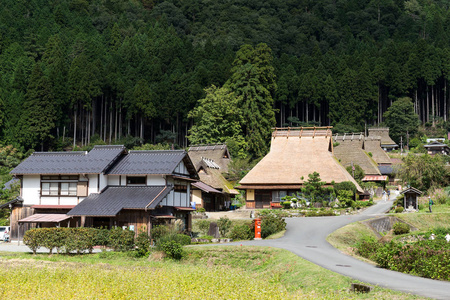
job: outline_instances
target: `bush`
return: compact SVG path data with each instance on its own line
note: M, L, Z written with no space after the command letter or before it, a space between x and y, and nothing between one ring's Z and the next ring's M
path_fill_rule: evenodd
M395 213L402 213L404 210L405 209L401 206L399 206L395 208Z
M326 210L324 211L308 211L305 215L306 217L310 217L327 216L335 216L336 214L331 210Z
M141 257L150 255L149 254L150 248L150 238L146 232L144 231L143 231L138 234L138 235L135 242L137 249L136 248L137 254L137 256Z
M253 232L250 227L252 225L248 225L242 224L244 225L235 225L231 230L229 237L234 240L251 240L253 237Z
M87 228L81 227L79 228L64 228L66 237L65 241L64 246L66 253L71 253L69 252L76 251L77 253L81 253L87 249L91 254L93 249L96 233L96 229L92 228Z
M221 218L217 221L217 224L219 228L219 230L221 237L225 237L226 235L229 231L232 225L232 224L231 220L227 217L226 216Z
M134 231L133 231L126 229L125 230L119 227L116 227L110 231L109 244L115 251L126 251L132 249L134 246Z
M199 220L197 223L197 225L199 229L202 234L207 234L209 230L210 226L210 221L206 220Z
M368 237L361 240L355 244L355 248L357 249L357 254L361 256L372 260L375 258L377 251L382 245L381 243L377 241L374 237Z
M153 240L157 240L158 239L162 236L167 234L171 231L170 230L167 226L161 225L160 225L153 227L151 230L151 237Z
M167 241L162 243L159 247L160 250L164 252L167 256L168 257L173 259L180 260L183 256L184 255L183 246L175 241L171 240L172 241Z
M272 214L268 214L261 216L261 238L265 238L271 235L279 232L286 229L286 223L284 219L278 215L274 214L270 213ZM254 222L256 222L253 220L251 228L255 228Z
M53 248L57 248L59 253L59 249L63 248L65 244L67 236L67 232L66 228L60 228L54 227L56 228L42 228L39 230L41 235L41 246L45 247L45 248L49 249L49 254L52 254Z
M396 235L405 234L410 232L410 226L408 224L400 222L396 222L393 226L394 234Z
M32 250L33 254L36 254L37 248L38 250L41 246L41 236L43 236L39 234L39 229L29 229L29 230L25 232L23 239L24 244L26 245Z
M109 245L109 242L110 230L106 228L99 228L97 229L96 230L96 234L94 240L94 244L96 245L105 247Z
M344 190L347 191L352 191L352 197L357 190L355 185L350 181L343 181L345 182L335 183L333 187L335 191L335 194L337 195L340 193L338 192Z
M203 213L206 212L205 208L201 207L197 207L199 208L196 208L195 212L199 213Z
M179 244L183 246L185 245L189 245L191 242L191 238L188 236L183 234L171 233L172 234L168 234L161 237L156 241L156 243L158 250L162 250L163 249L159 249L160 245L166 242L170 241L174 241Z
M340 190L337 192L338 196L337 197L339 201L341 207L351 207L356 206L356 204L354 200L352 199L353 195L353 192L349 190Z

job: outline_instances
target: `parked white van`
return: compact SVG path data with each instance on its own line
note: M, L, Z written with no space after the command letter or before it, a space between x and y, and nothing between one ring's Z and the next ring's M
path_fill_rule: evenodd
M5 234L10 234L10 226L0 226L0 240L3 241L5 240Z

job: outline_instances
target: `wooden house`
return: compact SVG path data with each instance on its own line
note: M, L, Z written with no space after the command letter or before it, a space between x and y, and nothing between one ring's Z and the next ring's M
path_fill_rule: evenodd
M191 146L188 151L190 157L200 178L200 182L192 184L192 201L196 203L196 207L203 207L207 211L216 211L225 210L229 208L235 195L240 193L233 188L233 185L221 174L228 172L228 165L231 161L231 157L226 145L221 144L217 145L213 145Z
M427 149L427 153L430 155L440 154L443 155L449 155L450 153L450 149L448 145L438 141L433 141L423 147Z
M363 190L353 178L338 161L333 154L333 148L331 127L301 127L299 128L276 128L272 134L271 145L269 153L239 182L240 186L238 188L246 191L246 204L247 208L269 208L280 201L281 197L300 191L304 184L309 179L308 175L314 172L318 172L322 181L328 185L345 181L350 181L354 183L359 193L363 193Z
M199 179L191 160L185 151L127 151L124 146L96 146L89 152L50 152L34 153L15 168L11 173L22 181L20 195L23 201L12 206L11 228L12 238L20 238L28 228L60 225L62 226L127 227L137 232L144 228L149 232L152 226L173 219L182 219L188 231L190 227L190 195L191 183Z
M377 136L371 136L365 137L364 146L364 151L377 163L379 171L382 176L387 176L390 184L394 184L394 180L395 176L394 170L392 166L392 161L386 152L382 149L381 144L381 137Z

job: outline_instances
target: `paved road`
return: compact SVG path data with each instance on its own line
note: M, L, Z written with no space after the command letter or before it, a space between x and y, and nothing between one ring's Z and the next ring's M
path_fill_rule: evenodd
M296 218L291 218L287 219L287 230L285 236L276 240L268 240L243 242L242 244L249 245L268 246L286 249L301 257L325 268L360 281L395 290L438 299L450 299L450 282L446 282L428 279L409 275L380 268L356 259L347 255L343 254L326 241L326 237L337 229L350 223L375 217L387 211L392 204L392 201L381 201L357 215L353 215L334 217ZM390 195L393 200L395 195Z

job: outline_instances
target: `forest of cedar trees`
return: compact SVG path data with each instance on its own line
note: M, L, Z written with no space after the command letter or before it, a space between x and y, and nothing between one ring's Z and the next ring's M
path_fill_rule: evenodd
M338 131L353 132L384 124L386 111L399 99L409 98L421 124L447 126L449 106L450 57L450 20L449 1L417 0L282 0L167 0L0 0L0 144L13 146L20 150L57 151L83 148L93 143L124 144L130 147L146 144L159 144L182 149L191 144L226 142L235 153L260 157L267 152L271 126L332 125Z

